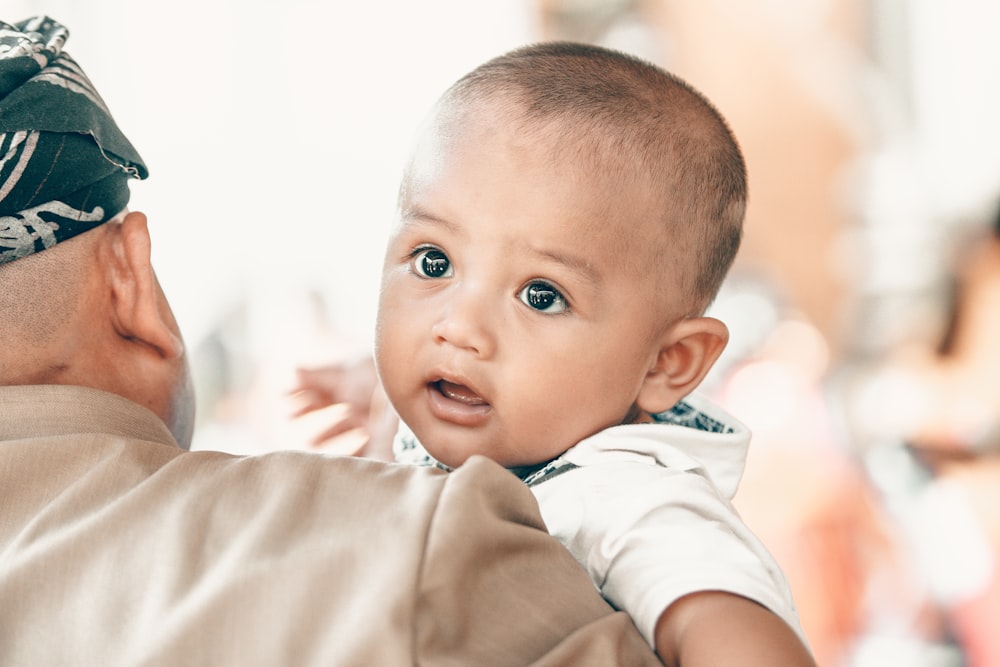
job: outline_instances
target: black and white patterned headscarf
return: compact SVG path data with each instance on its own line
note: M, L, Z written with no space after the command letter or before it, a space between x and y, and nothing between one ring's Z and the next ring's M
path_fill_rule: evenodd
M75 61L62 50L69 30L47 16L41 16L10 24L0 21L0 265L45 249L106 222L124 209L129 199L128 178L145 178L148 173L141 157L116 124L103 100Z

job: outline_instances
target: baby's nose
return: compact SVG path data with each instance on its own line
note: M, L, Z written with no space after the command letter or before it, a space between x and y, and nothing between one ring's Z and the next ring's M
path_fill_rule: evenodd
M491 307L486 298L475 289L457 289L432 328L432 333L436 342L472 352L482 358L490 358L496 352L496 338L493 323L496 313L495 307Z

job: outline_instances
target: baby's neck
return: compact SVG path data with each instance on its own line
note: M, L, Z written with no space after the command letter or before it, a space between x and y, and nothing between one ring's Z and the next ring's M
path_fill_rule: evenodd
M621 425L634 424L651 423L655 421L650 414L640 408L637 404L633 404L629 411L621 422Z

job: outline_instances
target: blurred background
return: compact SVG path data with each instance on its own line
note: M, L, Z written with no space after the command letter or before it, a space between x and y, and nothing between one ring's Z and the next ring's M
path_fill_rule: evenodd
M279 448L306 448L325 415L293 420L288 396L295 368L364 356L370 349L380 268L402 162L422 116L447 85L480 62L525 42L562 38L603 44L638 54L683 76L716 103L742 144L749 167L751 195L744 247L712 313L728 322L734 340L703 389L749 425L755 437L737 506L787 570L809 639L823 667L1000 665L1000 573L1000 350L1000 42L995 39L1000 3L977 0L389 0L362 2L306 0L173 0L159 4L126 0L4 0L5 21L46 13L70 27L68 50L81 63L150 167L150 180L133 184L132 207L150 215L156 268L193 353L200 416L194 448L253 453Z

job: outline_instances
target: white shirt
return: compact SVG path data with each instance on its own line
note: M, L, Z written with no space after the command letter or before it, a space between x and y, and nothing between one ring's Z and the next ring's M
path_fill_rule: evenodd
M669 411L655 416L657 423L614 426L584 440L524 479L536 496L548 531L566 546L610 603L628 613L651 646L655 646L654 631L659 617L673 602L688 594L701 591L726 591L757 601L785 620L805 642L785 575L765 547L744 523L731 503L743 472L751 434L745 425L701 397L690 396ZM396 451L399 461L434 464L405 427L397 436Z
M743 471L751 433L745 426L709 402L691 395L673 410L657 416L658 423L612 427L580 442L526 481L533 490L550 533L559 539L580 563L610 603L628 612L645 638L653 645L656 623L665 608L686 594L709 590L725 591L753 599L779 615L804 639L787 581L768 550L744 523L731 503Z

